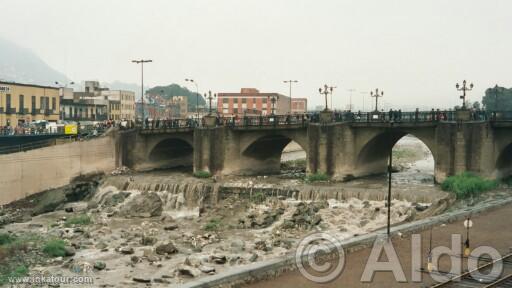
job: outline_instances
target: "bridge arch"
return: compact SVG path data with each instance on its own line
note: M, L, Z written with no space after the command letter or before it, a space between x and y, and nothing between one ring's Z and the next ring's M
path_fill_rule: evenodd
M306 153L306 158L308 157L307 134L301 135L294 133L287 133L285 131L280 133L272 133L247 136L243 139L241 139L240 154L240 170L241 174L254 175L267 174L276 174L280 172L282 153L286 146L292 142L296 142Z
M359 147L361 147L356 153L354 176L364 176L383 173L387 171L387 167L389 159L389 152L396 144L399 140L408 135L410 135L416 138L427 146L434 159L434 172L437 168L436 164L437 160L435 140L435 132L424 131L394 130L381 131L367 137L363 137L364 139Z
M185 137L173 136L155 140L149 147L146 157L149 168L163 168L186 167L191 167L193 164L193 143Z
M510 143L502 149L501 150L497 158L496 165L496 178L497 178L501 179L506 178L512 175L512 143Z

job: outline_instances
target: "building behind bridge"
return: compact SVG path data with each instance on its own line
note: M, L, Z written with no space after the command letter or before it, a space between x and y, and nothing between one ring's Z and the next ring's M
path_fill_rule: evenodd
M272 112L272 99L275 98L275 114L279 114L281 115L290 113L290 97L277 93L261 93L258 89L252 88L241 88L241 92L237 93L222 92L217 94L217 109L220 114L226 116L241 116L246 115L250 116L263 115L270 115Z
M59 101L59 89L55 87L9 82L0 81L0 126L16 126L38 120L45 120L55 122L59 119L60 104Z
M85 87L84 91L73 91L73 89L65 87L60 89L61 103L61 119L75 121L97 121L112 120L117 121L125 119L128 120L135 120L135 93L131 91L119 90L110 90L105 87L101 87L98 81L85 81Z

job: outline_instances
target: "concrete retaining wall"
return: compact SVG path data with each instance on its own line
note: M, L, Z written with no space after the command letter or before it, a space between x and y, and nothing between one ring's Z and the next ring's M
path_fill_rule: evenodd
M113 170L116 166L115 139L109 135L103 137L81 142L75 142L12 154L0 155L0 206L11 202L48 189L55 188L69 184L70 180L78 175L93 172L107 172Z

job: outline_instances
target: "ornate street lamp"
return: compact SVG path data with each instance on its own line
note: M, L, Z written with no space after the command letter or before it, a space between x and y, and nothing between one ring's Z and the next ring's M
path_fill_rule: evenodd
M380 111L378 109L378 98L383 97L384 92L382 91L381 90L379 95L379 91L377 87L375 90L375 94L372 90L370 93L371 97L374 97L375 99L375 112L376 112Z
M456 85L456 89L463 92L463 95L460 96L460 99L464 100L463 101L462 109L465 110L466 108L466 91L471 91L474 86L473 87L473 83L469 84L469 89L466 85L466 80L463 80L462 84L462 88L457 82Z
M319 93L324 95L325 97L325 107L324 111L328 111L328 104L327 97L330 93L332 95L334 87L335 88L337 87L331 86L330 87L326 84L324 84L324 88L319 88ZM331 106L332 104L332 99L331 101Z
M212 93L210 90L207 95L205 92L204 97L209 100L209 115L211 115L212 111L212 99L216 98L218 96L215 94L214 93L212 97Z

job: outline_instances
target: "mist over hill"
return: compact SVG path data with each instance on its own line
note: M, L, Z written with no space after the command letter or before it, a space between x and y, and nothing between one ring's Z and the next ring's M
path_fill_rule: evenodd
M42 59L29 49L20 46L7 40L0 38L0 53L1 57L0 66L0 80L23 83L55 86L55 81L64 83L70 80L63 74L57 71L44 62Z

